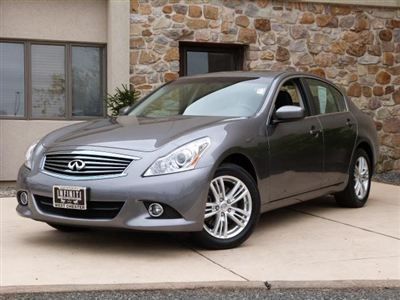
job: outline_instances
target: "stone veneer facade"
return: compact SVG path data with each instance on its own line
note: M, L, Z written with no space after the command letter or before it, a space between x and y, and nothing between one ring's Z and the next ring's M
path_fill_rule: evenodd
M380 139L381 151L378 172L393 170L400 170L400 8L381 8L362 6L342 6L326 4L260 0L255 1L237 0L131 0L130 29L130 81L141 93L147 93L163 83L178 78L179 66L179 41L193 41L201 43L238 43L246 45L243 70L275 70L290 69L310 72L329 79L344 88L355 103L374 118Z

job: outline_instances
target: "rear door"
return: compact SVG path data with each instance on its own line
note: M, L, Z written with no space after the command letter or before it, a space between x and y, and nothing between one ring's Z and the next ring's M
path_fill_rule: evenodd
M318 117L310 114L308 105L305 101L306 97L299 79L290 79L283 83L274 102L273 111L284 105L295 105L302 106L306 112L306 117L302 119L284 122L274 122L273 116L268 128L269 157L270 173L269 181L270 183L270 200L275 201L321 188L321 176L323 165L323 148L322 129Z
M312 114L318 117L322 125L323 130L324 148L324 173L322 181L324 186L334 185L342 182L346 179L354 145L356 138L356 121L354 117L348 109L343 95L336 87L318 79L310 78L305 78L303 81L307 90L307 95L312 106Z

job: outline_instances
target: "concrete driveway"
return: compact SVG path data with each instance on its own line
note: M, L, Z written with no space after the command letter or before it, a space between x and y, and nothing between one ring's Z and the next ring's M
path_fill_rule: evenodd
M221 251L207 251L196 248L187 242L186 235L159 234L112 231L90 231L78 233L60 233L45 224L18 217L15 211L16 200L12 198L1 198L1 286L37 285L118 284L170 282L271 281L380 280L400 280L400 187L396 186L374 183L368 205L361 209L350 209L338 208L331 197L316 199L310 202L264 214L251 238L240 248Z

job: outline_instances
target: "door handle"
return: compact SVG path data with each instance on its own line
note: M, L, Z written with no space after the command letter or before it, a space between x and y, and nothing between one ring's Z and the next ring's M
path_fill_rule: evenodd
M353 126L353 124L350 119L347 119L346 124L346 126L351 127Z
M317 137L321 132L322 134L322 130L317 128L314 126L313 125L310 129L309 133L311 133L309 134Z

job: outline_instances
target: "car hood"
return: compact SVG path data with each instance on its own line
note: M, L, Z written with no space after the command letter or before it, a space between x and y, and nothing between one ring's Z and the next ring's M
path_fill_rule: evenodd
M138 118L134 116L119 116L119 117L80 123L62 128L51 133L45 138L42 141L43 146L47 148L57 147L70 148L79 146L103 147L125 149L139 151L153 151L181 136L191 132L211 125L226 120L226 117L216 117L182 116L163 118Z

